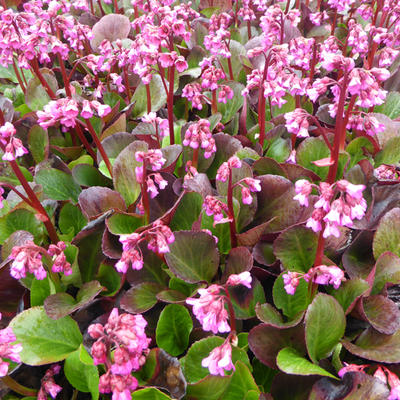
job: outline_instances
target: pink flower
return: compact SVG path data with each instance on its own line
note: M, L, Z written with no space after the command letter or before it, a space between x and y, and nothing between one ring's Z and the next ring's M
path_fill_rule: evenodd
M236 156L232 156L228 161L223 163L219 168L217 172L216 179L222 182L224 182L228 179L230 172L233 168L241 168L242 164L241 160Z
M55 245L51 244L48 250L48 254L53 257L53 261L52 272L63 272L67 276L72 274L72 270L71 265L66 259L64 252L66 246L64 242L60 241Z
M307 227L311 229L315 232L319 232L322 228L322 224L321 223L325 214L323 210L320 208L315 208L311 216L307 221L306 226Z
M47 393L54 399L62 389L62 387L56 384L54 380L54 375L60 372L60 365L54 365L47 370L44 376L41 381L41 387L38 393L38 400L47 400Z
M183 56L178 56L175 61L175 66L178 72L180 73L188 69L188 65L186 61Z
M23 156L23 155L28 153L28 151L23 145L21 140L17 138L13 137L11 137L9 142L5 147L5 152L2 158L3 160L8 161L12 161L19 157Z
M91 107L91 103L87 100L83 100L82 105L81 116L85 119L89 119L93 116L93 112Z
M239 274L234 274L230 275L226 283L229 286L236 286L240 284L244 285L245 286L250 289L251 289L251 285L252 279L251 275L249 271L246 271Z
M185 136L183 142L182 142L184 146L189 146L194 149L201 147L204 151L204 156L207 160L216 150L215 141L210 130L210 122L206 119L201 119L196 122L191 124L185 132Z
M344 273L341 269L334 265L330 266L323 265L319 265L319 266L311 268L308 272L304 277L307 282L311 277L316 284L326 285L331 284L336 289L338 289L343 281L345 281Z
M214 334L228 332L230 331L230 327L228 323L228 313L225 307L225 301L224 296L220 294L222 287L218 285L214 284L205 289L197 289L200 296L199 298L187 298L186 303L193 306L193 313L200 322L204 331L212 331Z
M298 108L293 111L285 114L284 116L286 121L286 127L288 131L294 134L298 137L309 137L308 129L309 125L308 120L309 115L305 110Z
M100 393L108 393L112 392L112 400L131 400L132 396L132 392L136 390L138 386L138 382L136 378L130 375L113 375L110 371L100 377L99 385L99 389Z
M345 366L341 369L339 370L338 375L341 379L347 372L363 372L365 368L366 368L370 365L363 365L351 364L347 364L345 361L344 364Z
M153 227L146 233L151 236L148 244L148 248L153 251L157 253L164 254L170 251L168 244L173 243L175 239L174 235L170 228L161 221L159 219L153 223Z
M299 273L295 272L288 271L288 272L282 275L282 276L284 283L284 288L288 295L294 295L299 284Z
M224 376L226 371L234 369L234 366L232 362L232 349L231 345L227 339L224 344L220 346L213 349L208 357L202 360L202 366L209 369L210 374Z
M152 171L156 171L161 169L164 164L165 164L166 160L163 156L162 151L158 149L151 149L146 152L140 151L136 152L135 155L135 159L139 162L146 162L146 166L151 168Z
M388 375L388 382L390 386L391 390L390 395L387 400L400 400L400 380L397 375L396 375L389 370L390 369L385 368L386 371Z
M42 248L36 245L31 241L29 241L22 246L14 246L11 253L10 257L13 261L11 265L10 272L11 276L17 279L25 278L27 272L35 274L36 279L41 280L45 278L47 274L43 266L42 261L42 256L41 252L45 252Z
M296 200L302 205L308 207L309 203L308 201L308 197L311 193L312 189L312 185L306 180L302 179L295 182L295 192L298 194L292 198Z
M8 143L9 139L15 135L16 131L13 125L9 122L5 122L5 124L4 125L0 127L0 142L4 145L6 145Z
M9 359L19 364L21 361L19 354L22 350L22 346L19 344L10 344L16 341L16 338L13 332L11 327L7 327L7 328L0 330L0 377L6 376L8 372L9 362L5 361L4 362L4 358ZM0 318L1 320L1 313Z
M204 199L203 208L208 216L214 216L214 225L218 223L223 223L228 222L232 219L228 217L224 218L224 213L228 216L228 209L227 205L217 198L209 195Z

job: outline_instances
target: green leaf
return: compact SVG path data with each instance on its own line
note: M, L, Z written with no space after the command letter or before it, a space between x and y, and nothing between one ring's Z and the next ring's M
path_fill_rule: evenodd
M159 390L155 388L146 388L144 389L138 390L132 393L132 400L171 400L171 397L168 396Z
M25 100L30 109L34 111L40 110L44 109L42 108L49 103L51 99L47 92L41 83L38 77L35 76L29 80L26 89ZM55 76L52 70L45 68L41 68L40 71L44 78L47 83L54 93L58 90L58 84Z
M222 399L225 391L230 382L231 378L230 376L220 377L222 376L214 376L210 375L194 384L189 384L187 387L187 393L185 397L189 400L218 400Z
M79 349L74 352L67 357L64 364L64 373L71 385L81 392L89 393L90 391L93 400L97 400L99 397L99 373L97 367L93 365L93 361L83 346L82 344ZM92 365L88 364L87 359L92 360ZM86 360L86 362L82 362L82 358Z
M354 278L344 282L338 289L331 289L330 293L339 303L342 307L345 313L347 314L351 311L355 304L355 301L370 288L368 282L360 278Z
M219 254L213 237L204 232L184 231L179 231L175 233L175 241L170 246L170 252L165 254L166 263L175 275L189 283L194 283L204 281L211 282L217 271L219 264Z
M383 114L387 116L391 119L393 120L399 117L400 115L400 93L396 91L390 91L386 97L384 104L375 107L374 110L375 113L379 113Z
M140 227L144 225L144 218L138 215L132 215L119 213L115 213L110 217L108 218L106 222L108 229L112 234L117 235L128 234L132 233Z
M225 83L234 91L234 97L230 100L228 100L226 104L222 103L217 103L217 109L219 113L223 116L221 122L224 124L228 123L235 115L243 105L244 98L241 93L244 88L243 84L233 81Z
M275 281L273 288L273 297L274 303L276 307L282 310L283 314L291 319L293 319L297 317L299 313L305 310L309 304L310 300L308 290L308 283L301 279L294 295L288 294L284 288L284 284L282 275L280 275Z
M43 307L33 307L19 314L11 321L10 325L18 341L24 348L20 354L22 362L29 365L41 365L58 362L63 360L70 354L77 350L82 342L82 335L76 322L69 316L63 318L56 321L49 318L46 314Z
M377 153L375 157L375 168L383 164L397 164L400 160L400 137L393 137L388 140L385 144L382 150Z
M400 284L400 258L392 253L386 252L381 254L376 263L375 277L371 294L376 294L380 292L384 287L386 283Z
M379 223L378 227L375 233L373 241L373 252L375 259L378 259L381 254L387 251L391 252L400 257L400 208L396 207L387 212L381 219Z
M257 391L259 395L260 392L256 383L248 366L241 361L237 361L235 364L235 370L231 378L230 383L227 389L224 393L223 398L231 400L243 400L246 396L247 392L251 390Z
M167 100L167 95L160 76L158 75L154 75L149 85L150 86L151 104L151 111L155 112L162 108L165 104ZM147 103L146 86L142 83L140 83L132 97L131 102L135 103L134 107L132 111L132 117L136 118L144 115L147 111Z
M326 376L331 378L338 379L336 377L317 365L313 364L305 358L299 355L297 351L290 347L286 347L279 352L277 358L277 364L280 370L288 374L301 375L317 375Z
M285 269L290 271L307 272L312 266L314 262L317 247L318 237L313 231L303 226L293 226L282 232L274 242L274 253L277 258L280 259Z
M179 203L171 222L170 227L172 231L181 230L191 230L193 224L198 218L202 209L203 197L199 193L193 192L185 193L185 194Z
M163 290L163 286L153 282L142 282L131 287L124 295L121 300L121 307L126 311L133 313L142 313L152 308L158 301L156 296L159 292Z
M269 302L264 304L257 304L255 309L258 320L259 319L266 324L278 328L287 328L296 326L302 319L304 314L303 312L300 312L295 318L285 322L282 316Z
M72 170L72 175L76 182L80 185L89 187L92 186L108 186L110 181L104 177L103 173L100 173L98 169L91 165L87 164L77 164Z
M53 319L59 319L65 316L70 314L87 304L91 301L101 292L102 288L99 282L95 281L91 281L83 285L77 293L76 300L70 295L64 292L55 294L48 297L47 298L44 303L44 307L47 315Z
M346 152L350 155L350 163L348 169L353 167L361 160L367 158L364 153L365 149L371 153L372 153L374 149L372 143L365 137L357 137L349 143L346 148Z
M121 286L121 277L117 270L111 265L106 264L102 263L99 268L99 270L96 276L96 281L97 279L104 288L108 289L100 294L103 296L113 296L117 293Z
M177 356L183 353L187 348L189 341L189 336L193 328L193 323L188 310L183 305L171 304L165 307L161 313L157 324L156 333L156 341L158 346L166 351L173 356Z
M211 351L215 348L222 345L224 342L224 338L217 336L211 336L194 342L188 351L185 357L181 359L183 366L184 374L189 384L196 382L206 377L209 373L207 368L202 367L201 363L204 358L208 357ZM247 354L243 349L233 346L232 349L232 361L234 364L239 360L246 364L250 368L250 363Z
M324 180L328 173L329 167L320 167L316 166L313 162L330 156L330 152L329 149L325 143L321 138L310 137L301 142L297 150L296 155L296 159L299 164L306 168L311 170L321 177L322 180Z
M85 218L80 210L80 208L70 203L66 203L62 208L60 212L58 223L60 229L62 233L67 234L72 227L74 236L82 230L87 223L87 219Z
M3 244L4 242L13 232L21 230L30 232L34 237L36 242L40 242L43 231L43 223L36 219L35 215L31 212L25 209L18 209L1 218L0 219L0 244Z
M30 288L30 301L31 307L44 305L43 304L45 300L50 294L54 293L55 289L53 284L47 275L46 278L42 280L34 279Z
M72 176L60 170L52 168L48 169L42 169L37 172L35 176L35 182L36 182L42 185L45 195L54 200L71 200L75 205L78 201L78 197L81 191L80 187L74 180Z
M148 147L147 143L140 141L134 141L118 154L113 165L113 179L114 187L124 198L128 206L136 201L140 193L140 186L136 179L135 168L141 165L135 158L135 153L138 151L147 151Z
M44 160L47 159L49 150L49 140L47 131L38 125L34 125L29 132L28 139L29 149L35 162L39 163Z
M346 323L344 312L339 303L331 296L321 293L316 296L306 312L305 321L305 336L308 353L313 362L316 363L320 360L329 356L332 351L344 334Z

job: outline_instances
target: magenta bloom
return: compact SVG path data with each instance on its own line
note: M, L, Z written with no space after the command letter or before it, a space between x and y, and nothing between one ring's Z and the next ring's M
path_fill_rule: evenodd
M21 362L19 354L22 350L22 345L18 344L10 344L16 341L16 338L13 332L11 327L7 327L7 328L0 330L0 377L6 376L8 372L9 362L5 361L4 362L4 358L9 359L15 362L19 363ZM1 313L0 318L1 320Z
M60 372L61 367L58 365L54 365L47 370L44 376L41 381L41 387L38 393L37 400L47 400L47 393L54 399L62 389L62 387L56 384L54 380L54 376Z
M222 287L218 285L214 284L205 289L197 289L200 296L199 298L187 298L186 303L193 306L193 313L200 322L204 331L212 331L214 334L228 332L230 331L230 327L228 323L228 313L225 307L225 301L224 296L220 294Z
M307 282L312 277L314 282L318 284L325 285L331 284L336 289L338 289L343 281L345 281L344 273L341 269L334 265L330 266L323 265L319 265L319 266L311 268L305 276L304 274L304 278Z
M227 340L220 346L213 349L207 358L202 359L202 366L209 369L210 374L224 376L226 371L234 369L234 366L232 362L232 348L230 342Z
M17 279L25 278L27 273L32 273L35 275L36 279L41 280L45 278L47 274L43 266L42 261L42 256L41 252L44 251L42 248L36 245L33 242L29 241L23 246L14 246L11 253L10 257L13 261L11 265L10 272L11 276Z
M245 286L250 289L251 289L251 285L252 279L251 275L249 271L246 271L239 274L234 274L230 275L226 283L229 286L236 286L240 284L244 285Z
M295 182L295 192L298 194L292 198L296 200L300 203L300 205L308 207L308 197L311 193L312 189L312 185L306 180L302 179Z
M53 257L53 261L52 272L63 272L67 276L72 274L72 270L71 265L66 259L64 252L66 246L64 242L60 241L55 245L51 244L48 250L48 254Z
M288 271L288 272L282 275L282 276L284 283L284 288L288 295L294 295L298 286L300 281L299 278L299 273L295 272Z

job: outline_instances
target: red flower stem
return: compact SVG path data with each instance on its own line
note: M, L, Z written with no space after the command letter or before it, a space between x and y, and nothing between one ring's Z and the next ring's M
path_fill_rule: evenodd
M164 68L162 67L161 66L159 62L158 61L159 74L161 78L167 97L168 95L168 89L165 79L164 72Z
M193 156L192 163L193 167L197 169L198 164L199 148L195 148L193 151Z
M35 208L33 203L30 200L30 199L25 196L20 192L12 185L6 182L4 182L0 181L0 186L2 187L6 187L13 191L24 201L30 206L34 208Z
M137 19L139 18L139 14L137 6L134 6L134 18ZM139 25L138 27L137 25L135 31L137 35L138 33L139 35L140 31Z
M356 101L357 97L357 95L353 95L350 100L349 103L345 116L343 123L344 127L344 130L346 130L346 127L348 123L351 113ZM342 151L343 151L345 147L345 142L346 136L344 133L341 137L339 150Z
M310 82L313 82L313 80L315 72L315 67L317 63L317 45L316 41L314 41L313 48L313 52L311 64L309 79Z
M232 172L230 168L229 174L228 185L227 200L228 210L230 222L229 221L230 227L231 248L235 248L237 246L236 229L236 225L234 212L233 203L233 197L232 176Z
M169 69L168 78L169 82L169 86L167 102L168 117L170 142L171 145L175 143L174 134L174 120L173 122L174 117L173 110L174 88L174 81L175 67L173 64Z
M96 146L100 153L106 165L112 179L113 174L112 173L112 166L106 153L94 129L90 121L91 120L85 119L86 125L87 128L92 137L94 142L95 142Z
M324 226L322 226L322 230L319 233L318 241L315 259L314 263L314 267L318 266L322 264L322 260L324 252L324 244L325 240L323 236Z
M150 88L150 84L147 84L145 85L146 89L147 105L147 113L150 113L152 109L151 95Z
M211 108L212 114L214 114L218 112L217 107L217 99L216 90L212 90L212 99Z
M100 11L103 17L104 15L105 17L105 12L102 6L101 1L102 0L98 0L98 4Z
M233 70L232 68L231 57L229 57L228 59L227 57L228 71L229 69L230 80L234 80Z
M332 21L331 28L331 36L334 36L334 32L336 27L337 15L337 10L335 10L334 16Z
M35 193L30 186L22 172L19 166L15 160L9 162L14 172L24 189L30 200L31 204L36 210L40 214L43 216L43 222L45 226L51 240L54 244L58 243L59 239L55 228L48 215L46 211L40 202Z
M61 72L63 79L65 88L65 92L67 97L71 97L72 95L69 83L68 75L67 75L64 63L60 54L58 53L57 55L60 66Z
M115 0L113 1L114 5L114 9L115 13L119 14L117 13L119 13L118 3L117 5L117 0Z
M35 389L26 387L20 384L14 380L11 376L7 375L0 379L2 383L3 383L9 388L13 391L23 396L31 396L36 397L38 391Z
M236 323L235 314L231 298L229 291L227 287L224 287L224 290L226 294L227 306L228 304L229 319L231 330L231 334L235 334L236 332Z
M344 124L344 109L345 101L347 93L348 75L347 73L344 73L343 80L341 87L341 91L339 101L337 113L336 128L333 148L333 152L331 154L331 158L335 162L330 166L328 174L327 181L329 184L333 184L335 180L338 167L339 156L340 144L345 139L346 133L346 127ZM341 137L344 136L344 139Z
M94 11L93 0L89 0L91 13L94 14Z
M248 40L250 40L252 35L251 34L251 23L249 19L247 22L247 26Z
M147 174L146 159L144 159L143 164L143 183L141 184L141 188L142 202L145 213L145 219L144 224L146 225L149 223L150 219L150 211L148 190L147 183Z
M13 58L13 68L17 78L19 84L24 94L26 93L26 88L23 83L17 67L15 63L15 61Z
M124 77L125 83L125 87L126 93L128 100L128 104L130 101L131 97L131 93L130 89L128 73L127 71L127 67L124 67L123 70Z
M36 58L30 64L34 72L45 89L51 100L55 100L56 98L56 96L52 89L50 87L48 83L40 71L38 62Z
M75 129L78 136L84 146L96 164L97 161L97 158L95 153L87 140L79 124L77 124Z
M263 91L263 84L267 76L268 69L270 57L269 55L268 58L266 58L263 75L263 78L260 85L259 92L258 109L259 135L259 143L263 149L263 147L265 139L265 107L266 100Z

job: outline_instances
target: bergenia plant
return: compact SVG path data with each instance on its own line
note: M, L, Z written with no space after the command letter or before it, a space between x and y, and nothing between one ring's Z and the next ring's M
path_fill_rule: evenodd
M343 399L400 400L400 3L395 0L0 0L0 398L6 400L29 399L158 400L336 400Z

